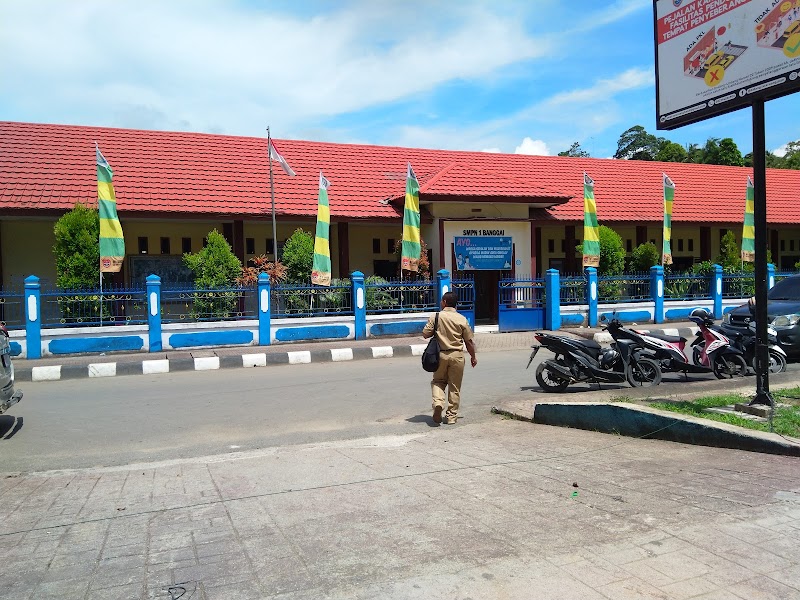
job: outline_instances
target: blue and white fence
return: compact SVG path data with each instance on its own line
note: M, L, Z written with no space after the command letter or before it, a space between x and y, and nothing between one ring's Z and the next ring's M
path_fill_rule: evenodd
M443 293L453 290L459 298L459 309L474 328L476 293L473 279L451 279L449 272L441 269L433 281L383 280L354 272L350 280L337 281L329 288L300 285L271 286L267 275L260 276L257 286L214 289L163 287L159 276L149 275L144 288L107 288L100 297L99 291L53 289L34 276L26 278L24 290L0 290L0 320L10 329L12 354L34 359L49 355L127 351L159 352L174 349L275 344L300 341L357 339L418 333L438 307ZM556 270L548 270L543 278L502 280L498 286L498 325L501 332L597 325L601 316L614 314L624 322L659 323L685 319L694 308L707 308L718 318L754 294L753 274L725 274L717 264L710 275L665 274L661 266L652 267L650 272L613 277L599 277L594 267L579 275L562 275ZM791 273L777 273L772 265L768 266L769 287Z
M271 285L267 275L261 274L257 286L207 289L164 286L157 275L147 277L145 287L139 289L107 288L101 297L99 290L62 290L43 286L36 276L26 278L24 291L0 290L0 318L10 330L12 354L32 359L50 355L128 351L159 352L168 350L222 346L265 345L285 342L350 339L420 333L430 315L438 309L442 293L453 290L461 297L468 318L474 326L474 283L470 280L451 281L449 271L438 272L435 281L385 281L354 272L351 278L326 288L304 285Z
M543 279L520 279L500 281L498 326L500 332L531 330L542 328L553 330L570 326L597 326L600 317L615 314L621 321L629 323L661 323L686 319L694 308L707 308L718 319L754 294L754 274L728 274L715 264L711 275L681 274L665 274L663 267L654 265L648 273L637 273L611 277L599 277L595 268L587 268L583 274L562 276L556 269L548 270ZM768 265L769 288L777 280L792 274L788 273L776 274L773 265Z

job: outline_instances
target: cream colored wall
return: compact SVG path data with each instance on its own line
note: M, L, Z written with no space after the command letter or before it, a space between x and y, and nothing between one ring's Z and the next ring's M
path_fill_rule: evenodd
M0 221L0 249L2 253L3 285L18 284L31 273L54 283L56 277L52 250L54 242L53 227L56 220L34 219L20 220L5 218ZM192 237L192 252L198 252L206 235L215 228L222 233L223 221L153 220L125 219L123 223L127 254L136 254L139 236L147 236L150 254L160 254L160 237L170 237L171 255L181 255L182 237ZM350 270L360 270L367 275L373 274L373 260L395 260L395 255L387 249L388 239L401 239L402 231L400 224L354 224L349 225ZM453 237L465 229L503 229L514 238L516 250L515 257L523 263L516 268L520 277L530 271L530 225L526 222L502 222L477 220L445 221L445 264L448 269L452 268L449 247ZM672 248L674 256L700 258L700 227L677 225L673 227ZM548 268L551 258L564 258L560 243L564 238L564 226L541 226L541 255L538 260L542 272ZM773 256L777 263L780 255L800 255L800 228L787 226L779 229L779 246L782 241L786 250L773 249ZM255 238L255 256L266 252L266 239L272 237L271 221L244 223L244 236ZM438 218L434 224L422 224L422 236L434 254L433 269L439 268ZM278 221L278 241L285 241L299 226L313 235L314 223L290 223ZM453 215L463 216L474 205L453 203L429 208L440 216ZM330 229L332 269L335 277L339 272L338 249L338 230L335 222ZM613 227L624 240L631 239L635 248L636 225ZM711 258L719 255L720 227L711 227ZM657 248L661 247L662 230L660 226L648 226L647 241L653 240ZM522 207L515 205L490 205L513 214ZM373 255L372 238L381 239L381 252ZM741 227L729 226L737 238L741 242ZM576 224L576 236L581 240L582 226ZM554 240L554 251L548 251L548 239ZM684 250L678 250L678 239L684 239ZM693 240L693 250L689 250L689 239Z
M402 226L398 221L398 224L356 224L350 223L349 228L350 270L363 272L367 276L374 273L373 260L388 260L397 261L396 256L393 251L389 251L388 242L391 239L397 240L402 238ZM373 253L373 239L381 239L381 253ZM425 240L429 246L429 241Z
M165 236L170 238L170 255L182 255L182 237L192 237L192 252L198 252L203 246L203 240L215 228L219 233L223 232L223 221L158 221L125 219L122 223L127 255L138 254L138 237L148 237L148 254L155 255L161 254L160 238Z
M3 286L21 287L24 279L30 275L34 275L53 284L56 278L55 266L52 251L55 240L53 230L56 220L38 220L28 219L24 220L4 219L0 221L0 250L2 257Z
M700 260L700 232L698 227L677 227L673 226L671 240L671 249L673 257L689 257ZM682 239L683 250L679 249L681 244Z
M566 255L567 247L565 240L563 226L543 226L541 229L541 257L537 260L539 272L543 273L550 268L551 259L564 259ZM582 235L582 227L576 227L576 236ZM550 246L549 241L552 240L553 246L553 251L549 250ZM562 242L564 242L564 248L562 251Z
M455 203L433 203L425 205L433 217L449 219L458 218L490 219L494 220L501 219L527 219L529 215L529 209L527 204L479 203Z

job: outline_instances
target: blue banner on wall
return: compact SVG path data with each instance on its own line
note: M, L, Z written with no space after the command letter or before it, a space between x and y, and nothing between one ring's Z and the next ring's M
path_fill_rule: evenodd
M454 242L456 261L455 270L512 270L513 250L512 237L508 236L485 237L481 236L455 236Z

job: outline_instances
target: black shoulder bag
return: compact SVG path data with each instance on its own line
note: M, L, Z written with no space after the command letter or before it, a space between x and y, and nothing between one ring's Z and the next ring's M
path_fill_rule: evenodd
M436 336L436 332L438 327L439 312L436 313L433 334L425 350L422 355L422 366L425 371L430 372L435 372L439 366L439 354L440 350L438 340Z

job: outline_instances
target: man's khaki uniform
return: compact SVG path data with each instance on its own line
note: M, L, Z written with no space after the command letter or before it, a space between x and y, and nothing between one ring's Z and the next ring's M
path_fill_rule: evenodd
M473 334L465 317L459 313L452 307L446 307L439 312L438 325L436 335L440 349L440 357L439 367L433 375L431 384L432 390L432 404L434 409L438 406L444 407L445 401L445 388L449 386L449 391L447 397L449 403L445 416L447 422L455 422L457 417L460 403L460 389L463 377L465 362L463 348L465 343L473 338ZM435 315L433 315L423 329L424 333L430 333L434 331Z

